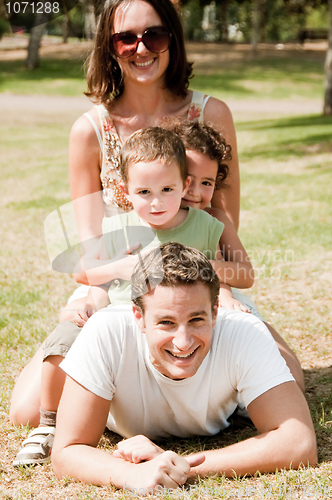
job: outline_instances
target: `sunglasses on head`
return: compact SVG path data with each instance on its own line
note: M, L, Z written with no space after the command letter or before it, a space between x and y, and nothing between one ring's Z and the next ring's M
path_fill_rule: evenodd
M167 51L170 45L171 35L165 27L161 26L154 26L156 27L151 27L145 30L142 36L137 36L136 34L129 31L125 32L114 33L111 38L112 42L113 50L116 56L120 58L127 58L133 55L137 50L139 42L142 42L149 51L155 53L161 53Z

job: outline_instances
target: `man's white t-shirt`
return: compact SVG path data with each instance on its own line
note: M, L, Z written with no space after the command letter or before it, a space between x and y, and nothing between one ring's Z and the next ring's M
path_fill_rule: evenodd
M294 380L273 339L263 323L249 314L221 309L213 333L212 346L195 375L185 380L171 380L156 370L150 361L145 335L140 331L129 308L102 309L90 319L74 343L67 356L60 366L72 378L91 392L110 401L110 411L107 423L108 428L126 438L142 434L152 439L173 436L186 437L194 435L212 435L229 426L228 418L239 405L247 407L253 400L275 386Z

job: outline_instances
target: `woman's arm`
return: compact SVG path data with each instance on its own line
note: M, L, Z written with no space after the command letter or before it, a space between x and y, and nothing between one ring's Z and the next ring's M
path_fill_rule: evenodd
M250 288L254 283L254 272L249 258L238 236L233 224L224 212L217 209L210 208L205 210L208 212L219 220L224 223L224 228L219 243L220 249L222 256L211 262L221 282L237 288Z
M74 124L70 133L69 150L69 171L71 192L78 229L80 239L85 250L90 248L89 241L94 239L102 234L102 220L104 213L102 198L102 188L100 178L101 152L96 134L90 122L85 116L81 116ZM97 112L93 109L90 114L97 120Z
M211 206L223 210L233 223L237 232L239 225L240 199L240 180L239 167L236 136L232 114L225 103L215 98L210 98L207 103L204 113L204 121L209 122L222 134L226 141L231 147L231 153L232 159L227 162L229 169L229 173L225 181L225 187L215 192L211 202Z

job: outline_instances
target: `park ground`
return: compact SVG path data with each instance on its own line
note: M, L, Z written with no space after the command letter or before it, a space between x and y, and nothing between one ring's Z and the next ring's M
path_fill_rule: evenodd
M331 309L332 281L332 203L331 188L332 118L322 117L323 97L323 69L326 45L314 44L277 46L261 45L257 55L253 55L249 46L239 45L229 46L188 44L189 59L195 61L195 76L191 87L224 99L234 114L240 155L242 192L240 235L254 264L257 280L253 289L247 292L256 302L263 316L274 325L296 352L305 371L306 393L317 435L319 462L317 467L239 479L209 478L163 498L179 498L332 499L332 371ZM30 428L10 426L8 416L11 390L19 372L45 337L57 323L58 312L74 288L72 276L52 271L45 242L44 221L51 212L70 201L67 167L67 151L69 130L75 119L92 105L82 94L85 88L82 65L90 46L85 43L56 44L46 39L41 50L42 65L35 73L27 72L23 66L26 38L4 39L0 42L0 175L1 179L0 316L0 367L1 372L0 439L0 500L85 499L124 498L124 494L109 487L98 488L68 479L57 480L50 466L13 470L11 463ZM221 434L212 439L172 440L162 445L180 452L196 451L226 445L256 433L252 428L243 428ZM99 445L111 450L119 437L106 434Z

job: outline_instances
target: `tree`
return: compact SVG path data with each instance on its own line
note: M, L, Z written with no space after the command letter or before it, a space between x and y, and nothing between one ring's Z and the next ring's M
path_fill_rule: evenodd
M325 87L324 106L323 111L324 115L331 116L332 114L332 0L329 0L328 4L329 8L330 18L330 23L328 39L328 46L325 63Z
M64 18L62 27L63 35L63 41L64 43L68 43L68 40L71 27L71 23L68 10L65 4L65 2L63 2L64 16L63 15Z
M28 49L28 55L26 60L25 65L28 69L36 69L39 65L39 51L41 39L45 28L46 24L50 18L50 14L45 12L37 13L34 25L31 32Z
M253 20L252 25L253 23L252 30L252 49L254 53L257 51L257 45L259 36L260 26L259 20L260 4L260 0L253 0Z

